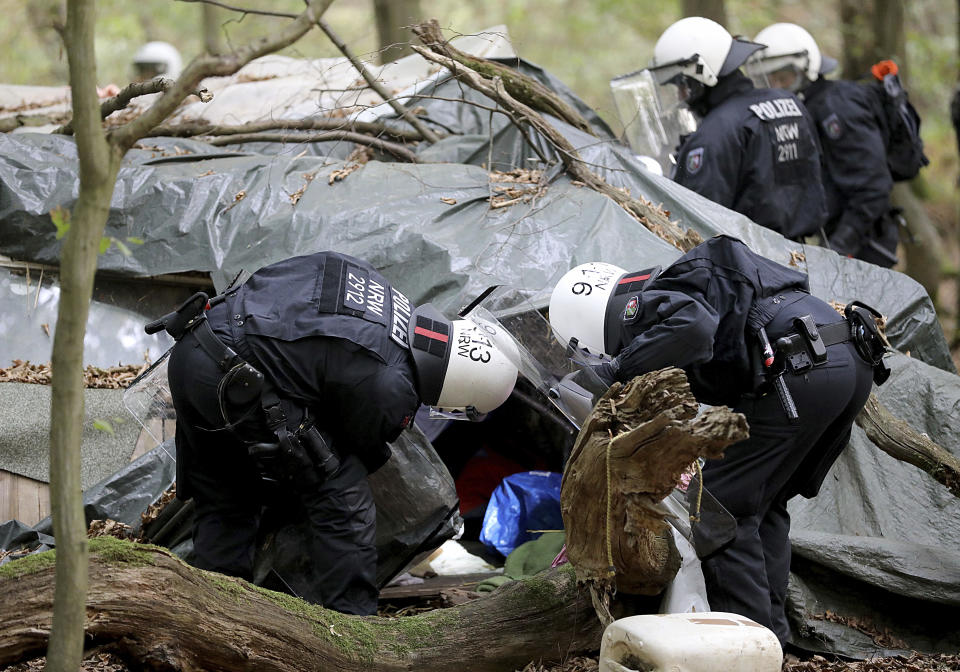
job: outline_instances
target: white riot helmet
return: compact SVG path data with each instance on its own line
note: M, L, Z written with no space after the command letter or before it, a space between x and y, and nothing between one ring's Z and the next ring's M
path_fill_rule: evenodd
M757 34L755 41L764 45L764 49L753 57L747 67L748 73L755 78L759 75L768 77L766 84L798 92L810 83L817 80L820 75L833 71L837 65L836 60L822 55L816 42L809 32L800 26L792 23L776 23L764 29ZM784 72L784 77L774 78L772 73ZM791 71L797 75L791 77Z
M169 43L160 41L152 41L143 45L134 55L133 62L138 80L147 80L159 76L175 79L179 76L182 68L182 61L178 50Z
M749 56L762 46L752 42L734 37L718 23L704 17L687 17L674 23L663 32L654 47L654 55L649 68L661 85L671 82L680 77L686 77L707 87L714 87L720 78L733 72L747 60Z
M639 308L639 293L658 276L661 270L659 266L633 273L614 265L602 262L590 262L576 267L567 272L554 287L549 304L549 318L551 326L563 344L585 349L592 354L613 356L619 340L619 326L624 316L633 317Z
M474 419L495 409L508 399L517 380L519 356L515 343L495 325L469 320L449 320L431 304L424 304L413 310L408 329L409 341L414 360L419 393L424 404L434 407L439 414L456 419Z

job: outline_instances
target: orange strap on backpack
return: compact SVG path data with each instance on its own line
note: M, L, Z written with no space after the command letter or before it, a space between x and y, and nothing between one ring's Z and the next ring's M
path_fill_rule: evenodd
M883 82L884 77L889 74L896 75L898 74L898 66L893 60L883 60L871 66L871 72L876 79Z

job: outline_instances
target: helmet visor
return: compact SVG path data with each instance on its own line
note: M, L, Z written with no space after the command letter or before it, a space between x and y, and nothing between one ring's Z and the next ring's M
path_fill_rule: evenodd
M514 347L502 347L503 352L509 352L520 373L577 429L608 386L592 371L591 366L604 360L580 348L564 346L541 311L530 300L528 294L506 287L500 287L475 306L463 317L487 328L493 327L497 332L493 339L510 339Z
M610 84L618 115L624 127L625 138L635 154L651 157L659 164L664 175L671 175L675 164L675 152L680 143L680 137L696 131L698 120L681 97L682 93L678 85L671 83L660 84L650 68L614 78ZM664 81L683 76L679 71L674 70L673 76Z

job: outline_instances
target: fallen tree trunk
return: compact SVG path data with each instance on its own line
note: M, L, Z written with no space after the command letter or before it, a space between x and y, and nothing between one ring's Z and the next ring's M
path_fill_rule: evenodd
M931 440L927 435L919 433L903 421L892 415L879 401L875 395L871 394L864 408L856 418L856 422L865 432L868 438L879 448L896 459L909 463L921 469L950 490L954 496L960 497L960 460Z
M563 477L561 499L568 557L576 569L577 578L604 593L615 584L617 590L637 594L654 595L662 591L675 576L681 562L661 502L679 482L681 474L699 458L719 458L724 448L748 437L746 419L725 407L713 407L698 415L698 404L692 394L684 372L675 367L640 375L625 385L615 383L596 405L578 435Z
M505 585L488 596L456 606L401 618L347 616L225 576L192 568L162 548L128 543L107 537L90 541L89 591L87 601L86 637L87 647L107 645L140 669L279 672L348 669L446 671L452 669L489 672L516 669L533 660L556 661L575 652L599 648L601 629L585 590L579 589L572 571L567 567ZM44 653L48 642L53 606L53 551L10 562L0 568L0 667Z

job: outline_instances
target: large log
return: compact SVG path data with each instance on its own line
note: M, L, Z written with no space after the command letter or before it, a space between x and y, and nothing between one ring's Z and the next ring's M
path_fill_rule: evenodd
M595 616L585 589L578 587L573 571L563 568L505 585L489 595L455 607L399 618L347 616L229 577L192 568L164 549L105 537L92 540L86 627L88 647L107 645L140 669L276 672L361 669L375 671L418 670L426 672L455 669L487 672L518 669L533 660L556 661L578 651L598 649L602 627ZM52 617L54 552L50 551L0 565L0 667L44 653L48 641Z
M601 594L612 588L634 594L654 595L662 591L677 573L680 559L660 503L679 482L681 474L699 458L719 458L724 448L748 437L746 419L725 407L715 407L698 414L698 406L683 372L675 367L638 376L625 385L616 382L596 405L578 435L563 477L561 500L568 556L580 581L588 583Z

